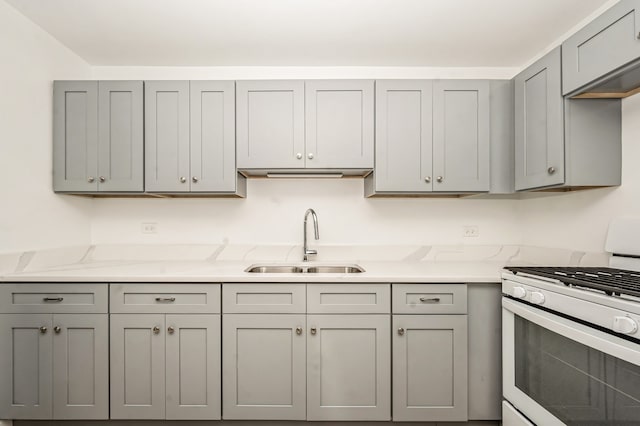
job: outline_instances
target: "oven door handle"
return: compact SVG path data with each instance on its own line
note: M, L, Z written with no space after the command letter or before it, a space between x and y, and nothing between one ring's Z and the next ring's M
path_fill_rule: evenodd
M502 301L502 305L504 309L531 322L575 341L636 365L640 365L640 352L638 349L638 344L579 323L527 305L503 297Z

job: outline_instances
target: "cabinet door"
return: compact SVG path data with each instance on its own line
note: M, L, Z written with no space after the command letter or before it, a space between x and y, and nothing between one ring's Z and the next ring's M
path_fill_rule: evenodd
M111 419L165 419L165 346L164 315L115 314L110 316L110 343L111 365L110 379L111 393Z
M637 0L622 0L565 41L562 45L562 53L563 95L568 94L610 72L615 70L640 57L640 41L638 37L640 30L640 5Z
M190 159L189 154L190 133L189 124L189 81L146 81L145 86L145 187L146 191L167 192L188 192L190 171L189 166Z
M53 191L70 192L96 192L98 187L98 83L94 81L55 81L54 86L53 131Z
M221 344L220 315L166 315L166 322L166 359L166 419L171 420L209 420L220 419L221 415Z
M108 316L104 314L55 314L53 318L53 357L54 361L53 380L53 419L109 419L108 344Z
M393 421L467 421L467 317L463 315L393 315L393 398Z
M304 81L282 81L236 81L237 135L237 160L238 168L253 169L304 168Z
M564 183L564 139L563 100L561 92L560 48L557 48L515 77L515 189L520 190L560 184Z
M225 315L223 323L223 419L271 420L302 420L306 419L305 374L306 344L305 339L305 315L248 315Z
M481 192L489 190L490 178L489 174L490 150L490 83L485 80L444 80L434 82L433 131L433 173L435 177L433 190L439 192Z
M98 190L103 191L143 192L144 188L143 173L144 168L143 147L143 81L102 81L98 83L99 93L99 101L98 112L99 116L98 169Z
M376 84L376 129L375 190L382 192L431 192L432 185L432 82L428 80L378 80Z
M374 156L374 80L310 80L305 82L306 168L373 168Z
M308 317L308 328L311 332L307 336L308 354L307 377L307 420L391 420L390 397L391 386L390 369L391 362L390 319L389 315L313 315Z
M9 314L0 316L0 384L0 418L7 419L52 419L52 316L45 314L35 315Z
M192 192L232 192L236 190L235 113L235 83L231 81L190 81L190 123L191 131L190 148L191 182L190 187Z

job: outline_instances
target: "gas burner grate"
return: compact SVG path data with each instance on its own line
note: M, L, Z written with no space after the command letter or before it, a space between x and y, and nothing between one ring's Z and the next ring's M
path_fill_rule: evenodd
M568 286L572 286L600 290L609 295L627 295L640 297L640 272L631 271L604 267L506 267L504 268L517 274L522 273L555 279L559 280Z

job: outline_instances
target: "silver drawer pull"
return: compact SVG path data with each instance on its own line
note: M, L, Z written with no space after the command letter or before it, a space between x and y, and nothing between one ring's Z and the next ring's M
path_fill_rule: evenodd
M440 302L440 298L437 297L433 298L420 297L419 300L424 303L438 303Z
M155 300L158 302L175 302L176 298L175 297L171 297L167 298L156 297Z
M42 299L44 300L42 301L47 302L62 302L64 299L61 297L54 298L46 297Z

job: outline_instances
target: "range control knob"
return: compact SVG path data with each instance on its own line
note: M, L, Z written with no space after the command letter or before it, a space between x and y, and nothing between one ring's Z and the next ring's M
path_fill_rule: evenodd
M638 325L635 320L629 317L623 316L615 316L613 324L613 331L624 334L634 334L638 329Z
M513 290L512 295L513 297L521 299L526 297L527 293L526 289L522 287L514 287Z
M530 299L531 303L540 305L544 304L545 300L545 297L543 293L539 292L532 292L531 295Z

